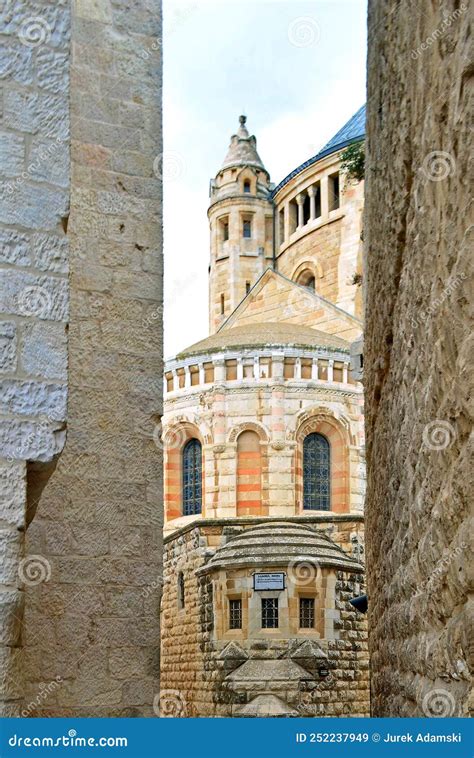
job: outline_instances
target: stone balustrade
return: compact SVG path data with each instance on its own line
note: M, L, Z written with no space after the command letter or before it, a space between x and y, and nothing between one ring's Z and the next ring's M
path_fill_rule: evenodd
M241 351L227 351L211 354L190 356L182 360L171 359L166 363L164 378L164 393L169 394L217 383L247 382L305 381L342 384L354 386L360 384L351 377L349 354L339 350L333 351L325 349L315 350L305 350L286 347L279 352L268 349Z

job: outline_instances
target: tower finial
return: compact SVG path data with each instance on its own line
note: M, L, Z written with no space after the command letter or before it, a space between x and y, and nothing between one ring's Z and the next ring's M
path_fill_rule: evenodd
M239 118L240 125L243 126L245 125L247 118L245 115L240 115Z

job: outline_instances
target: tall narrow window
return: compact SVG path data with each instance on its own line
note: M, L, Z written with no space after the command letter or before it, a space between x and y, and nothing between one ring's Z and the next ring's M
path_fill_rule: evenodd
M250 193L251 191L251 185L249 180L245 180L243 185L244 193Z
M308 193L306 193L304 198L303 207L303 225L305 225L309 222L310 218L310 210L311 202Z
M300 628L314 628L315 614L315 603L314 598L307 598L301 597L299 601L299 624Z
M251 220L249 219L244 219L243 222L243 237L246 238L251 238L252 234L251 225Z
M278 628L279 622L279 615L278 598L262 598L262 628Z
M191 439L186 444L183 450L183 515L191 515L201 513L202 507L202 451L200 442L196 439Z
M229 239L229 217L225 216L220 218L218 223L220 223L218 227L220 235L221 241L224 242Z
M279 242L281 246L285 240L285 225L284 208L282 208L279 212Z
M229 629L242 629L242 599L230 599L229 602Z
M329 176L328 179L328 199L329 211L331 211L340 208L340 200L339 177L339 172Z
M220 304L221 314L222 316L225 312L225 298L224 294L221 294L220 299Z
M183 572L179 572L178 577L178 608L182 610L185 606L185 589L184 576Z
M246 294L248 294L250 290L251 286L251 285L250 281L246 281Z
M322 435L315 432L305 437L303 444L303 509L322 510L330 510L330 448L328 440Z

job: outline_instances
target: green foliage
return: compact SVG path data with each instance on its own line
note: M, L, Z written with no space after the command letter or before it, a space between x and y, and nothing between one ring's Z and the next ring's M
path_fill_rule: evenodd
M341 169L346 173L348 181L357 182L364 179L365 169L365 150L364 141L359 141L348 146L341 154Z

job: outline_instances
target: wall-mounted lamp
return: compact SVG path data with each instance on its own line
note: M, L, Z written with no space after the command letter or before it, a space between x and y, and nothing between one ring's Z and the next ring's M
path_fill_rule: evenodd
M358 611L362 613L366 613L368 609L368 599L367 595L364 595L354 598L349 601L352 606Z

